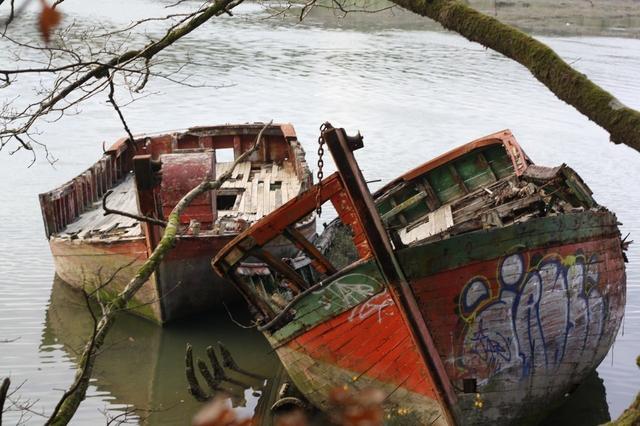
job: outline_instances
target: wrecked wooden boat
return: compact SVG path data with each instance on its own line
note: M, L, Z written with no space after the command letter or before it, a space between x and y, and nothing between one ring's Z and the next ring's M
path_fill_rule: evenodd
M392 181L372 196L352 153L363 145L361 137L351 137L327 124L322 133L338 171L251 226L220 251L213 262L214 269L230 278L246 299L259 325L298 388L319 408L327 408L330 391L338 387L377 388L386 392L385 409L402 424L469 425L535 423L586 378L604 358L614 340L624 312L626 283L623 248L615 215L595 202L586 183L567 165L552 168L534 165L508 130L473 141L432 160ZM291 225L329 200L339 216L313 245L298 237ZM301 250L294 258L265 257L261 253L273 238L289 237Z
M39 195L45 227L58 275L66 282L77 288L93 289L100 288L106 295L121 291L156 247L163 233L162 221L154 223L116 214L105 215L104 207L164 221L178 201L205 178L214 178L225 172L239 155L252 147L264 124L252 124L197 127L181 132L136 137L132 143L128 138L119 139L91 168L52 191ZM130 307L133 312L161 323L210 308L213 301L235 295L223 290L231 288L210 272L211 253L217 251L255 220L272 211L311 185L312 178L304 158L304 153L291 124L272 124L264 129L261 147L245 161L237 165L231 178L218 190L203 194L187 207L180 219L183 229L175 247L165 257L151 278L136 295ZM295 248L283 238L273 242L269 248L277 256L291 256ZM295 229L302 234L309 236L315 234L315 218L311 216L301 221Z

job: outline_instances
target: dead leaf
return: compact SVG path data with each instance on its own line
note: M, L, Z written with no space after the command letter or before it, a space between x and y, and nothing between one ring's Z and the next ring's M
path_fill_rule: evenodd
M278 415L275 419L275 426L309 426L306 415L301 409L297 409L290 412Z
M385 398L385 394L380 389L368 388L357 390L345 386L333 389L330 393L329 398L332 409L330 411L330 417L334 423L344 426L357 426L362 425L379 426L383 425L384 413L382 404Z
M229 404L228 399L222 398L217 398L204 406L196 415L193 419L192 426L252 426L252 419L250 418L239 420L235 411Z
M42 5L42 9L38 21L38 27L43 38L45 43L49 43L52 31L58 26L61 20L61 13L57 10L52 7L44 0L40 0Z

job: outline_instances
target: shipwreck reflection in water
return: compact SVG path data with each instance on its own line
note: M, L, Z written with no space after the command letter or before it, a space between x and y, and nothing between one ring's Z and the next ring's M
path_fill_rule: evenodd
M603 381L595 370L575 391L561 402L562 405L552 412L541 424L541 426L568 425L600 425L611 420L609 409L606 399L606 393Z
M268 378L262 390L235 388L234 403L242 416L259 415L263 425L270 425L269 407L275 402L280 385L286 377L280 364L261 334L252 329L243 329L232 321L223 306L218 306L211 314L194 319L174 323L164 329L150 322L131 315L121 315L107 338L104 351L98 358L94 369L92 385L97 389L89 392L110 400L114 416L121 410L135 408L137 417L133 421L148 425L189 424L191 417L203 406L188 394L184 368L185 347L188 342L193 345L196 358L206 359L205 348L221 340L232 352L234 357L241 366L257 374ZM56 278L53 285L45 326L40 346L41 353L61 349L75 362L91 331L91 319L82 295ZM544 421L543 425L597 425L610 420L603 381L594 373ZM243 315L241 308L235 310L238 316L235 320L248 324L248 315Z
M185 347L188 342L194 346L194 357L206 359L205 348L221 340L231 352L240 366L268 378L261 390L245 389L235 386L233 401L242 416L259 415L263 417L273 403L283 376L282 367L261 334L252 329L244 329L233 323L223 305L212 308L212 313L194 319L176 322L167 327L162 328L146 320L127 314L120 315L108 336L103 351L98 357L94 368L92 385L97 389L88 393L99 394L120 410L135 407L138 418L133 420L149 425L166 424L189 424L192 416L202 405L188 393L184 365ZM57 278L54 281L40 347L40 353L61 349L76 363L91 330L92 321L82 295ZM248 319L243 316L242 309L235 309L234 314L239 322L248 323ZM105 398L105 392L112 396Z

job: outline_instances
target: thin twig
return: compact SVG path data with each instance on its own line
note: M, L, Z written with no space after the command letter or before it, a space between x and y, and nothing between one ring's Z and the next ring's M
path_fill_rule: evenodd
M109 81L109 92L108 97L109 101L112 105L116 111L121 121L126 132L129 137L128 141L130 144L134 144L134 138L121 111L116 102L114 96L115 89L113 81L114 76L115 72L110 74Z
M113 282L113 281L121 271L127 268L135 263L139 259L139 255L133 259L125 264L118 267L109 277L109 278L93 289L88 295L91 297L102 289L106 287Z
M130 213L110 208L106 206L108 196L112 194L114 190L109 190L103 195L102 202L102 206L104 211L104 215L114 214L119 215L137 220L142 222L146 222L165 227L167 226L167 222L162 220L147 216Z

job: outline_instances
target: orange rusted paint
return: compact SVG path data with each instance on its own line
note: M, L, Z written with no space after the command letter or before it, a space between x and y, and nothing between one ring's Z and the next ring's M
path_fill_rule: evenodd
M571 169L536 166L535 174L526 171L532 163L508 131L499 132L455 149L398 178L375 194L379 202L376 206L351 152L359 141L346 136L343 130L329 127L323 134L339 171L255 224L218 252L212 263L217 272L228 275L255 309L261 329L279 355L294 382L313 404L327 409L332 388L343 385L355 387L375 386L389 393L385 403L392 412L405 403L417 417L413 424L471 425L533 422L594 370L611 347L624 313L625 295L624 249L614 214L595 203L587 186ZM252 254L286 231L287 226L330 199L341 221L349 227L358 258L329 277L309 252L307 265L319 275L308 272L303 259L261 258L265 264L251 265ZM393 201L386 208L387 218L406 210L432 195L425 175L439 167L455 169L450 173L451 187L438 185L440 200L420 206L422 216L384 227L378 211L383 202ZM399 236L402 226L415 228L438 221L450 224L405 243ZM281 291L293 273L283 266L297 263L303 284L291 294ZM467 177L465 184L452 164L458 160ZM488 204L477 218L475 201ZM487 163L484 153L493 155L494 170ZM561 199L557 205L546 190ZM467 219L454 223L455 214ZM397 202L391 195L400 194L403 198ZM396 237L391 245L387 235Z

